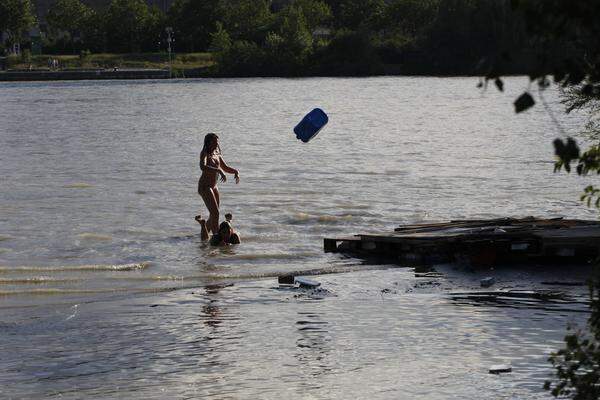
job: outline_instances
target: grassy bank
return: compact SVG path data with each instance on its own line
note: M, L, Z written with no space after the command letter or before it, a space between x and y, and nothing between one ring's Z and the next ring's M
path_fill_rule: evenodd
M116 68L157 69L165 69L169 68L168 53L144 53L116 54L104 53L106 54L72 55L39 55L27 57L7 57L7 66L9 70L29 70L27 69L39 70L48 69L48 59L52 58L58 60L58 69L77 69ZM214 56L210 53L186 53L172 55L172 67L175 72L190 69L206 68L215 65Z
M203 52L199 53L180 53L172 55L172 77L287 77L342 76L416 75L427 76L480 76L484 73L466 63L462 65L437 64L428 58L428 54L420 52L407 53L407 57L397 63L385 63L372 51L354 55L350 58L345 59L339 54L323 49L300 63L295 64L288 59L267 52L261 48L251 45L249 49L234 47L219 57L216 53ZM47 71L107 70L148 69L168 70L169 66L168 53L107 53L72 55L28 55L0 58L0 72L4 63L9 71L39 71L45 80L50 79ZM524 62L517 63L510 69L500 69L503 75L521 74L530 70L535 58L526 53L519 58ZM49 68L48 59L57 59L59 68ZM53 79L62 79L59 74L55 74ZM347 46L353 48L357 46Z

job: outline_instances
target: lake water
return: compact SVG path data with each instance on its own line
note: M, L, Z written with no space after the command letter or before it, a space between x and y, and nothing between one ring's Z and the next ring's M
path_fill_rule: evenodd
M322 251L322 237L392 229L402 223L453 219L519 216L594 218L598 215L577 201L586 180L553 172L552 139L575 133L585 120L580 114L564 116L556 89L545 91L546 108L540 104L520 116L513 113L512 101L529 86L527 78L507 78L504 93L477 90L475 78L249 79L158 81L103 81L0 84L0 396L12 398L279 398L284 395L293 398L548 398L541 385L552 374L547 355L560 347L568 322L583 323L586 318L586 287L543 285L547 281L584 281L585 272L521 267L474 271L447 265L437 267L439 274L422 275L409 266L373 265ZM218 132L226 162L241 171L239 186L231 178L220 186L223 213L232 212L243 244L226 248L212 248L200 240L195 214L208 214L197 192L198 158L205 132ZM307 145L297 141L291 129L305 113L318 106L330 115L329 125ZM481 277L496 276L496 289L556 290L559 296L547 299L476 296ZM315 292L279 288L275 276L290 272L315 275L324 290ZM489 365L512 363L513 373L499 376L488 374ZM552 112L560 119L560 128L552 122Z

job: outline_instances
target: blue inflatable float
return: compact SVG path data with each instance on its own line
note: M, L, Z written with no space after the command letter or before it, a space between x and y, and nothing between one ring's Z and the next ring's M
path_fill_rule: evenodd
M298 139L305 143L309 142L313 138L317 135L322 128L328 123L328 117L323 110L319 108L315 108L310 112L294 127L294 131Z

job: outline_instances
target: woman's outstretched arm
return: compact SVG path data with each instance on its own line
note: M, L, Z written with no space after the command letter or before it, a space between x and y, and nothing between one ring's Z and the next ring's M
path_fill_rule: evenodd
M234 174L235 180L236 178L236 183L239 183L239 171L227 165L222 157L220 157L220 164L222 169L226 172L232 174Z

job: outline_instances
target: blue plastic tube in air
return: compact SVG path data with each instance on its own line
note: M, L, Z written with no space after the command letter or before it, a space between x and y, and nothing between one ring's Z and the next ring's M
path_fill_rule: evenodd
M302 142L307 143L316 136L319 132L328 122L328 117L324 111L319 108L316 108L311 111L294 127L294 131L296 135L297 139L301 140Z

